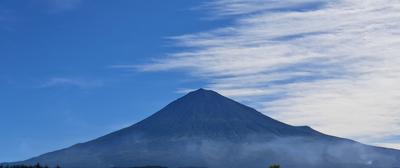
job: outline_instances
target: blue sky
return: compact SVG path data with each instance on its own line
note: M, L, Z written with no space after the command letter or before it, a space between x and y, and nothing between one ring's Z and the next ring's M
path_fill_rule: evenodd
M0 162L20 160L97 137L134 123L153 113L174 99L193 89L203 87L214 90L251 106L270 116L293 125L309 125L321 132L354 139L369 144L399 148L400 96L400 56L400 19L400 3L395 0L372 1L358 0L335 0L331 1L317 0L187 0L183 1L143 0L98 1L88 0L1 0L0 5L0 117L0 148L8 153L0 153Z
M159 109L170 101L183 94L176 93L176 89L185 86L201 87L201 82L187 79L185 74L171 72L167 73L144 73L122 69L110 68L116 64L138 64L147 62L152 58L178 50L168 42L167 37L198 31L211 29L221 24L222 20L218 21L205 21L206 14L190 8L200 5L201 1L168 2L164 1L116 1L111 4L105 1L77 1L72 4L68 1L60 1L55 4L50 1L22 1L6 0L0 2L0 17L5 18L0 20L0 112L1 116L0 129L1 134L0 147L4 152L0 153L0 161L8 161L25 159L36 155L97 137L140 120Z

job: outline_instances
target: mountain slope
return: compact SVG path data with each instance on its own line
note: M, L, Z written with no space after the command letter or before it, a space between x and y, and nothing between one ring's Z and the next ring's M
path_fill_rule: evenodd
M242 138L253 134L258 135L263 134L271 136L313 135L318 133L306 127L293 127L268 117L253 109L222 96L215 92L202 89L198 89L171 103L153 115L134 125L118 132L118 134L130 134L136 132L141 132L147 136L157 138L164 137L201 136L208 138L225 138L233 140L237 138Z
M396 150L367 146L354 141L326 135L318 132L306 126L300 127L291 126L268 117L253 109L223 96L213 91L199 89L184 96L171 103L153 115L131 126L88 142L75 145L71 147L39 156L19 163L31 164L38 162L51 165L59 164L64 167L70 168L79 167L121 167L151 165L158 165L174 167L185 166L196 166L222 168L237 168L241 167L252 168L261 168L273 163L278 163L286 167L294 168L307 167L328 167L359 168L363 167L380 168L393 168L400 164L400 152Z

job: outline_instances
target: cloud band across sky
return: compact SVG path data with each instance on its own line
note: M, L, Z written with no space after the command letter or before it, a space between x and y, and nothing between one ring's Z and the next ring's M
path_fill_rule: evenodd
M358 0L318 1L319 0L285 1L234 0L234 1L217 0L206 5L213 6L213 14L219 17L231 17L235 20L232 25L215 30L174 37L176 44L184 48L184 52L174 53L146 65L140 66L142 71L163 71L177 69L186 70L195 77L199 77L208 81L207 87L240 100L250 100L257 103L257 107L263 112L276 118L294 125L309 125L325 133L356 139L367 143L394 147L400 142L392 139L400 133L400 1L394 0L372 1Z

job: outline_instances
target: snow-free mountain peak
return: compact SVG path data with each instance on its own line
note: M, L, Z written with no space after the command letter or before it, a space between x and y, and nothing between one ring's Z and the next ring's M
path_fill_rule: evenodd
M302 127L297 127L291 126L273 119L249 107L221 95L216 92L210 90L198 89L174 101L153 115L127 129L133 131L141 132L145 135L152 137L177 136L180 137L196 137L223 138L232 140L245 138L249 136L258 135L273 137L271 136L318 135L319 133L310 129L305 129Z

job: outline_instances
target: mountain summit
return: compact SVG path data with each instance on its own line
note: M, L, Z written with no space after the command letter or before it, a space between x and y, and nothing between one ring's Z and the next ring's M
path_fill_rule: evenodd
M42 164L57 165L68 168L87 168L126 167L152 165L175 167L242 168L261 168L271 164L276 163L288 168L334 168L394 168L400 164L400 151L389 149L369 146L350 140L322 134L306 126L298 127L289 125L273 119L251 108L210 90L198 89L176 100L149 117L133 125L88 142L78 144L65 149L48 153L25 161L9 164L34 164L38 162Z
M250 135L281 136L308 135L318 134L317 132L303 127L293 127L273 119L247 106L241 104L223 96L214 91L202 89L191 92L171 103L153 115L138 123L128 128L132 132L138 131L143 132L147 135L154 137L172 137L170 136L189 137L194 136L210 138L218 138L234 140L238 138L244 138Z

